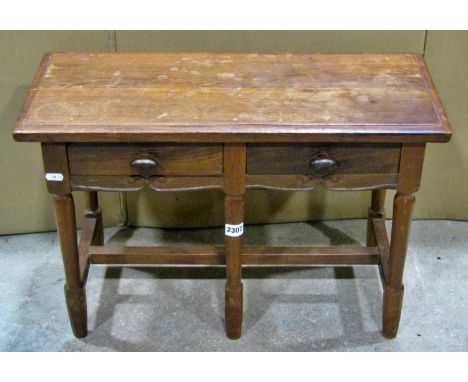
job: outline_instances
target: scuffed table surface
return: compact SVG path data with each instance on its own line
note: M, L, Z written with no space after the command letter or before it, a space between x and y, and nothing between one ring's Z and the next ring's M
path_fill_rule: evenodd
M37 74L14 131L15 139L25 141L151 141L156 140L199 141L248 141L252 140L281 141L309 140L322 141L336 140L423 141L445 141L449 139L450 130L421 56L413 54L301 54L209 53L53 53L45 56Z

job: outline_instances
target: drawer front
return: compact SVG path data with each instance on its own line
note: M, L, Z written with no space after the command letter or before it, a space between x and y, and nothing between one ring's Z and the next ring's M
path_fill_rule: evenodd
M183 175L187 176L194 175L222 175L222 144L161 143L143 144L109 144L79 143L68 145L68 153L70 173L73 176L127 176L136 175L148 177L154 175L169 175L174 176Z
M295 174L325 176L333 174L384 174L398 173L401 144L354 144L350 143L338 144L316 144L298 143L282 144L252 143L247 146L247 173L252 175L269 174Z

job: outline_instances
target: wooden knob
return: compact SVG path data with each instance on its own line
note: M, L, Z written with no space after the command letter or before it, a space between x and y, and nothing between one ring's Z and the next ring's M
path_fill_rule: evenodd
M139 169L147 169L154 168L158 166L158 164L157 162L153 160L148 158L143 158L145 159L137 159L133 161L132 161L131 165L136 168Z
M310 165L312 174L314 175L321 176L325 176L330 174L334 172L337 168L337 163L334 159L328 158L318 158L310 161Z

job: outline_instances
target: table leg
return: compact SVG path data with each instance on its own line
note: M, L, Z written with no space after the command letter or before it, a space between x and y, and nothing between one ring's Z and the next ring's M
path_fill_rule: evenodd
M367 246L370 247L377 245L375 238L373 223L373 218L384 218L385 214L384 207L386 191L385 189L372 190L371 204L371 208L370 206L368 213L367 234Z
M233 237L225 235L226 261L226 276L225 299L226 330L228 338L235 339L240 338L241 332L243 313L243 286L241 280L241 254L243 242L243 235ZM242 224L244 212L244 201L242 196L236 196L226 195L225 200L225 221L227 225L236 226Z
M97 191L85 191L85 196L86 214L91 214L96 216L96 227L95 232L92 243L94 245L104 245L104 236L102 216L102 212L99 206L98 199L98 195Z
M414 205L415 199L414 194L405 194L401 192L397 192L394 199L393 212L393 219L391 237L388 271L388 279L384 291L383 314L383 333L385 337L392 338L396 336L399 324L401 312L404 288L402 281L408 241L412 210Z
M244 203L246 152L245 144L239 143L225 143L223 152L224 162L223 188L225 193L225 225L226 276L225 299L225 310L226 330L227 336L231 339L237 339L241 337L241 332L243 313L243 286L241 280L241 255L243 243L243 233Z
M411 221L411 216L415 200L414 193L419 190L420 183L422 172L425 149L425 144L403 144L401 150L399 174L399 180L393 206L393 218L390 245L388 264L388 275L384 289L383 314L383 335L388 338L392 338L396 336L398 329L401 313L404 287L402 281Z
M84 286L80 278L79 260L76 230L75 211L74 202L72 194L65 194L63 195L54 195L53 197L56 220L62 255L65 272L66 282L64 287L67 307L71 325L74 335L79 338L85 337L87 333L87 312L85 291Z

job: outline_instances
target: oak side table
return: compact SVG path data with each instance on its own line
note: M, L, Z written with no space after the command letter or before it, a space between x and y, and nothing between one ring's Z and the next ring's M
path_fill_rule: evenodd
M242 265L345 265L374 264L380 267L383 286L383 335L391 338L397 334L403 295L402 280L414 194L419 188L426 142L448 142L451 130L422 56L417 54L295 54L199 53L68 53L45 54L13 130L15 140L41 142L47 188L52 195L66 278L65 295L71 325L76 338L87 335L87 316L85 286L89 264L197 264L226 266L225 308L227 336L232 339L240 338L243 310ZM311 190L318 186L333 190L360 190L373 192L367 227L367 245L363 247L243 247L244 194L247 188L292 191ZM225 247L124 247L104 245L102 216L98 203L97 191L122 192L138 191L144 187L159 191L222 189L225 194ZM84 191L87 204L83 229L78 244L72 191ZM393 224L389 241L385 227L384 202L386 189L397 189L393 206Z

